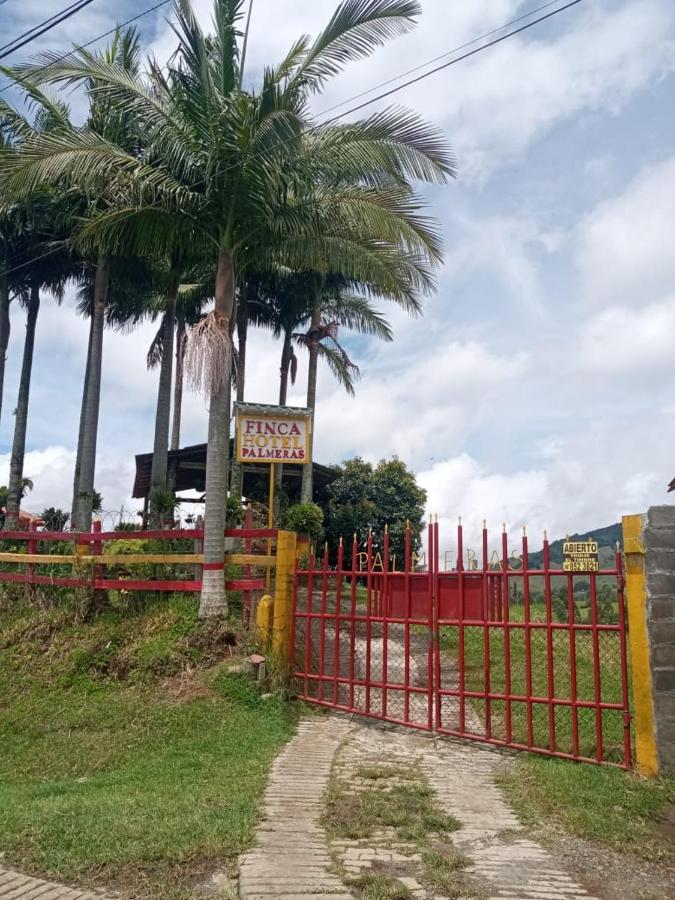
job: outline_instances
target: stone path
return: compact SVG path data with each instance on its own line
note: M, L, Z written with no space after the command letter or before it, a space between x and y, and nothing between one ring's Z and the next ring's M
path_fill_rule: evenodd
M282 900L293 900L297 898L320 897L324 900L351 900L351 895L339 878L330 871L330 859L323 830L319 823L323 797L329 778L334 756L341 742L353 727L346 718L316 717L300 722L297 734L274 763L265 796L264 819L257 831L257 846L241 858L239 890L243 900L268 900L272 897Z
M106 900L103 894L76 889L19 874L0 866L0 900Z
M464 897L479 896L502 900L596 900L556 863L551 854L528 836L506 804L493 778L500 768L510 764L510 758L492 749L441 739L407 730L377 727L340 716L310 718L301 724L298 734L276 762L266 796L265 819L259 829L256 849L242 857L240 890L243 900L309 900L350 900L349 880L380 871L398 879L416 900L443 900L444 895L423 886L422 859L417 847L397 837L395 828L383 829L364 840L334 840L329 844L319 821L333 762L336 780L350 790L359 790L368 768L387 767L404 774L413 771L433 788L438 806L461 823L461 828L451 834L452 846L448 852L467 857L468 866L458 880ZM346 885L339 878L336 871L343 871Z

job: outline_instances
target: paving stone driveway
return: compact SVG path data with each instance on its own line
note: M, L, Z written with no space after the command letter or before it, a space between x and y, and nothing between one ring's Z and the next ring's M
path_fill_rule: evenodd
M322 801L333 766L338 781L348 784L364 766L391 765L421 768L443 811L460 821L462 828L452 834L453 845L471 861L467 873L481 895L496 900L596 900L555 861L551 854L527 835L507 805L493 778L499 768L510 764L509 758L489 748L471 746L414 732L365 724L340 716L316 716L302 722L298 734L277 760L267 789L264 820L259 828L256 848L241 858L240 896L245 900L309 900L350 900L350 887L342 882L331 862L337 857L342 869L351 877L367 874L390 861L396 863L401 852L395 841L388 847L381 834L371 847L363 842L338 841L329 846L320 823ZM400 880L416 900L443 900L442 895L426 890L409 870ZM417 861L403 850L402 858L410 865Z

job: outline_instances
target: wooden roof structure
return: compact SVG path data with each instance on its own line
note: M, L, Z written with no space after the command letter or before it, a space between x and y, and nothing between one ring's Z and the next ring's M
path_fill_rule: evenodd
M203 443L169 451L168 457L168 466L176 494L190 490L204 493L205 487L206 458L207 444ZM244 478L243 495L252 499L266 500L269 478L269 463L243 464ZM149 496L153 453L136 454L136 471L132 495L135 499ZM286 464L283 468L283 488L292 502L299 501L303 466L295 464ZM315 493L322 493L328 485L338 477L336 469L313 462L313 474ZM231 438L231 459L234 452L234 442Z

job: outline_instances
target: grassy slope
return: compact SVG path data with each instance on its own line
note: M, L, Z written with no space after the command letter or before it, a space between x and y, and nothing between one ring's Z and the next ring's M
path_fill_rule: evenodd
M114 881L157 898L190 895L166 886L168 871L177 879L229 861L249 843L271 759L292 733L292 716L288 706L276 699L261 701L242 677L228 673L214 662L210 647L222 645L214 656L221 656L231 637L197 623L193 601L175 601L134 616L113 613L91 625L73 625L69 612L18 611L0 616L0 844L7 861L29 871L67 880ZM177 679L166 681L189 663L193 668L181 696Z
M589 841L596 841L621 853L648 860L675 863L675 848L666 830L659 830L659 824L675 800L675 778L643 779L615 768L595 766L527 756L499 779L522 821L528 825L543 826L553 834L560 830Z

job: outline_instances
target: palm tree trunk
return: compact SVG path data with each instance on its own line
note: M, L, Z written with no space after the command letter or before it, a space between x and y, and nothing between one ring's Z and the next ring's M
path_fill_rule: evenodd
M91 350L83 431L83 437L80 474L77 497L75 522L76 530L88 532L91 528L97 441L100 401L103 345L103 335L105 324L105 313L110 273L110 258L101 252L97 262L94 297Z
M178 450L180 445L180 437L182 406L184 373L184 360L186 333L186 326L184 314L178 313L176 333L174 400L173 405L173 420L170 447L171 450Z
M248 321L248 292L249 288L247 283L242 289L238 306L236 323L237 327L238 353L238 358L236 388L236 399L238 403L243 402L245 397L246 363ZM243 493L243 466L236 459L232 459L230 485L232 494L241 497Z
M7 263L6 259L0 263L3 267L0 277L0 418L1 418L3 394L4 390L4 379L6 356L10 333L10 324L9 309L10 305L9 286L7 275L5 269Z
M286 406L287 400L289 374L292 356L292 332L289 330L285 330L282 350L280 370L279 406ZM281 492L283 481L283 464L280 463L275 466L275 493L274 516L278 522L281 504Z
M17 530L19 523L19 515L22 496L24 462L30 387L34 350L36 326L40 303L39 285L34 281L31 286L27 317L26 331L15 421L14 436L10 464L10 472L6 513L5 530Z
M292 356L292 334L289 330L285 330L281 357L280 372L279 406L285 406L287 402L288 385L289 373Z
M310 331L307 400L307 406L310 410L310 416L311 432L308 440L310 456L310 462L303 467L301 495L301 502L305 503L313 501L313 471L312 467L317 378L318 369L319 339L318 335L321 322L321 294L317 291L312 311L312 318Z
M230 430L231 378L229 370L219 383L212 388L210 399L205 488L204 538L203 547L204 562L199 614L201 618L227 615L228 607L225 590L224 563L228 465L230 445L229 435ZM230 337L230 325L235 311L234 276L233 260L229 251L220 249L215 287L215 302L216 324Z
M90 324L83 387L76 456L74 476L73 492L70 521L72 529L75 529L77 516L77 500L79 492L80 474L81 469L82 451L84 439L84 431L85 417L91 360L93 330L94 320L93 315L90 318Z
M163 321L162 352L156 412L150 492L150 519L152 527L158 527L162 524L161 520L162 512L152 498L154 492L166 490L167 482L169 434L171 414L171 397L175 317L178 288L178 280L176 273L172 273L167 298L167 306Z

